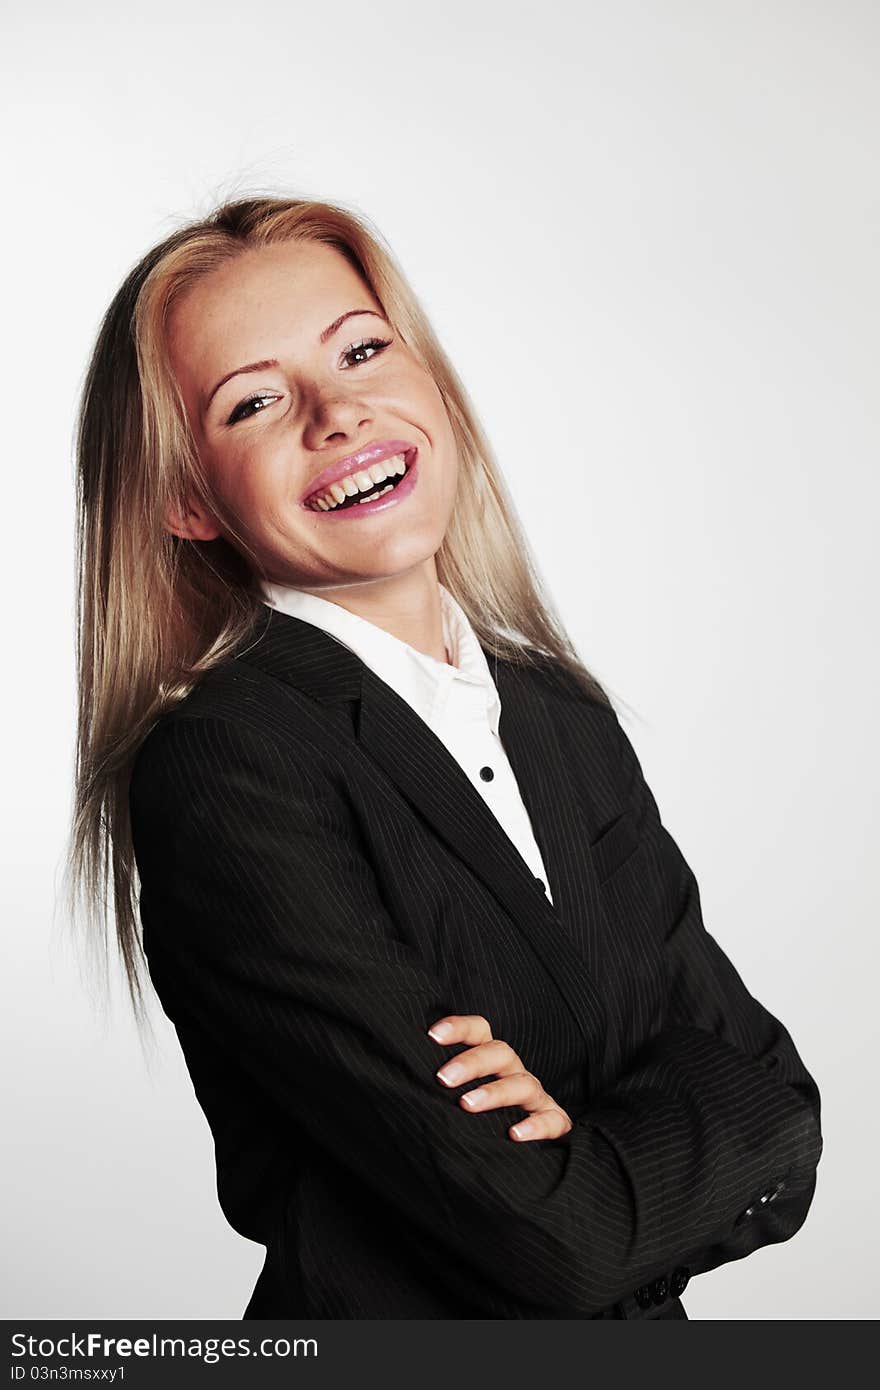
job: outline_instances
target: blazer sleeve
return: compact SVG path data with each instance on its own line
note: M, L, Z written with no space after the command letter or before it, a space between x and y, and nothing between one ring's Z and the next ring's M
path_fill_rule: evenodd
M783 1176L802 1193L816 1159L817 1120L810 1086L779 1027L746 999L731 970L700 936L695 895L668 841L657 840L683 890L682 915L669 936L678 1023L644 1065L576 1121L564 1139L517 1144L506 1133L519 1108L467 1114L457 1100L474 1082L448 1090L435 1077L438 1066L466 1046L440 1047L425 1032L439 1017L458 1010L443 981L390 917L347 799L342 763L237 720L183 717L153 730L139 752L130 787L132 830L140 879L145 948L172 1022L183 1014L215 1042L217 1058L248 1074L264 1098L418 1229L438 1275L460 1293L462 1271L472 1271L470 1295L490 1313L498 1292L559 1315L588 1316L665 1270L682 1253L720 1248L735 1236L735 1219L766 1183ZM696 999L703 975L716 985L712 1000ZM692 938L705 963L686 963ZM753 1229L774 1240L767 1223Z
M679 1255L693 1275L745 1256L761 1246L789 1239L802 1226L812 1201L823 1144L820 1093L784 1025L749 992L731 961L704 925L698 884L692 871L663 822L633 746L613 711L610 718L624 797L643 852L651 860L652 881L659 885L659 922L665 963L667 1004L664 1029L646 1045L628 1072L598 1098L597 1118L620 1155L621 1167L643 1182L658 1159L643 1148L650 1138L639 1118L669 1093L676 1077L693 1125L681 1167L676 1163L673 1114L665 1141L668 1162L661 1158L667 1221L678 1208L685 1240L685 1208L700 1205L727 1182L732 1218L720 1223L712 1238ZM744 1194L749 1198L737 1213L735 1204ZM614 1121L608 1122L609 1107L618 1107ZM722 1129L712 1129L719 1116Z

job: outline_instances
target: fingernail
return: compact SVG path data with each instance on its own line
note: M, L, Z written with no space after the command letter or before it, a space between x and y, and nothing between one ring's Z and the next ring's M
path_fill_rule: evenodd
M477 1106L484 1102L487 1096L487 1092L485 1088L478 1088L467 1093L462 1097L463 1103L469 1106Z
M511 1128L511 1133L518 1138L526 1138L534 1132L534 1126L531 1121L526 1120L517 1124Z
M432 1026L428 1031L430 1036L437 1041L442 1041L450 1035L453 1031L453 1025L448 1022L441 1022Z
M456 1062L451 1062L441 1069L437 1074L440 1080L446 1084L453 1085L466 1074L464 1066Z

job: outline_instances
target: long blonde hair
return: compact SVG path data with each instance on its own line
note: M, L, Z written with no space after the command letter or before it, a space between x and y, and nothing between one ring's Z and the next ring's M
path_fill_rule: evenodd
M168 356L164 324L171 305L187 287L245 249L293 239L323 242L343 253L377 297L388 320L433 377L445 401L460 457L459 487L452 521L436 557L438 578L463 606L483 646L502 657L528 662L540 653L555 659L592 698L609 705L607 693L582 663L543 589L516 511L467 393L386 243L361 214L324 201L263 196L226 200L206 217L190 222L153 247L130 271L103 317L85 378L77 421L77 642L78 714L73 815L66 871L71 916L84 904L89 942L98 944L106 967L111 892L117 942L136 1016L143 1018L143 954L138 927L138 888L128 809L129 776L138 748L154 723L239 643L261 612L260 562L209 491ZM223 537L207 542L182 539L162 524L168 503L180 505L193 493L218 513L239 549Z

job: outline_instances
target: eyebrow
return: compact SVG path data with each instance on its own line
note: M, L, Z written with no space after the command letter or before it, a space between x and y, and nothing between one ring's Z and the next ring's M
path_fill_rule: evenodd
M276 367L280 364L277 359L267 359L244 365L229 372L216 383L204 401L203 409L205 413L217 392L224 384L237 375L265 370L272 367ZM326 343L338 329L344 321L351 317L364 314L369 314L381 318L385 317L376 311L368 309L352 309L343 313L324 329L318 337L321 344Z

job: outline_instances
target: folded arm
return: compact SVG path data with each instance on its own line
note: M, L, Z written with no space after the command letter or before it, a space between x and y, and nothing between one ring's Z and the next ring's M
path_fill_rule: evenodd
M639 1116L652 1097L677 1084L694 1121L690 1164L663 1163L665 1200L682 1212L682 1232L675 1257L696 1274L793 1236L804 1222L813 1197L822 1147L820 1094L782 1023L751 995L731 961L703 924L699 888L693 873L664 825L632 744L613 713L608 715L609 734L615 744L626 804L633 815L641 845L663 893L659 918L666 975L667 1005L664 1030L647 1044L634 1066L597 1100L598 1112L618 1102L626 1113L609 1128L609 1136L637 1166L641 1156ZM688 1249L687 1210L699 1207L711 1190L720 1196L726 1183L729 1194L728 1219L720 1221L713 1235ZM701 1141L699 1118L721 1115L719 1131L704 1125Z
M730 967L710 951L719 994L707 1003L693 999L687 936L699 935L697 899L670 843L661 835L656 844L688 891L669 933L673 1024L658 1046L559 1140L517 1145L508 1136L509 1110L468 1114L456 1103L464 1087L445 1089L434 1077L443 1053L425 1030L458 1005L418 951L397 933L333 769L310 768L302 750L238 722L184 717L153 732L139 757L131 787L132 826L142 885L145 945L154 976L174 983L162 1000L171 1017L184 1009L279 1110L402 1213L429 1240L475 1272L472 1297L495 1290L560 1315L589 1316L667 1267L671 1256L721 1247L734 1237L736 1217L763 1183L783 1173L803 1185L817 1158L818 1117L811 1086L780 1026L747 998Z

